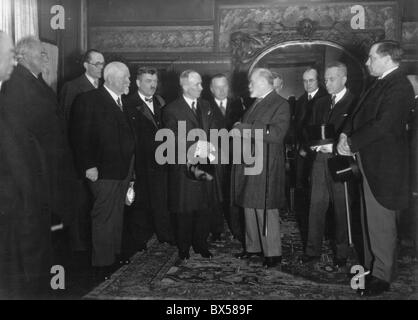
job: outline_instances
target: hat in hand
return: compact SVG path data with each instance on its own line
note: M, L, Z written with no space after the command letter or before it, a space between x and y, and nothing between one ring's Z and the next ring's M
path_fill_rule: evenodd
M339 182L343 182L348 181L353 179L357 179L361 177L361 174L358 166L355 160L352 156L347 156L337 155L328 159L328 167L330 171L332 177L334 181Z
M308 144L311 146L318 146L333 143L335 142L336 138L335 130L333 125L331 124L323 124L319 125L314 125L308 126L307 130L308 138Z

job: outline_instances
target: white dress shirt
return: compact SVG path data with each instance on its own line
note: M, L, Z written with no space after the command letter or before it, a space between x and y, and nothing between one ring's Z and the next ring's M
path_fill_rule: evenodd
M146 97L141 93L138 90L138 94L140 97L146 104L153 114L154 114L154 108L153 101L149 102L145 99L150 99L154 100L153 99L152 95L151 97Z

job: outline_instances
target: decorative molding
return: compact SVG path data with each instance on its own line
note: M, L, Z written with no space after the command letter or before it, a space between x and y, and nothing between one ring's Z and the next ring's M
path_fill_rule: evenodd
M359 32L364 31L382 29L386 39L391 39L398 40L400 37L400 25L398 13L398 4L395 2L358 2L360 3L349 2L345 3L337 2L335 3L322 3L300 4L291 5L287 4L241 5L220 5L218 8L218 26L219 38L217 43L219 51L227 53L230 49L230 35L238 30L256 30L263 31L277 28L278 31L284 29L295 29L303 27L313 27L313 30L304 30L307 32L314 32L316 28L332 28L337 23L350 27L350 22L353 15L351 12L351 7L356 4L362 5L365 9L366 29ZM315 25L298 25L305 20L313 21ZM354 34L360 31L350 29ZM309 34L304 35L309 38Z
M409 45L417 47L418 45L418 22L404 22L402 25L402 43L408 46Z
M377 29L353 32L349 26L345 23L336 22L329 28L319 26L319 24L309 19L304 19L297 23L295 27L286 27L281 24L270 25L268 29L263 27L256 30L241 30L234 32L231 36L231 47L234 64L245 67L249 65L256 57L266 50L280 43L295 41L315 41L313 40L333 42L339 45L359 57L366 55L369 46L374 42L385 38L385 32L381 29Z
M164 27L94 27L90 28L89 37L90 46L102 51L112 53L139 52L213 52L214 34L213 26L166 26Z

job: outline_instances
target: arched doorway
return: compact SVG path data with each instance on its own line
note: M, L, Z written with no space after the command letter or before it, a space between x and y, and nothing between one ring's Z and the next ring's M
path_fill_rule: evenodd
M232 89L236 95L243 97L248 96L248 73L257 65L264 65L276 70L284 69L290 76L287 82L291 84L296 82L296 78L303 68L314 64L322 73L327 61L340 60L348 65L350 80L348 84L356 95L360 95L366 86L368 79L364 64L367 58L368 50L372 43L385 38L385 33L383 29L365 30L355 32L344 24L336 23L328 27L319 27L317 22L309 19L304 19L298 22L297 27L271 26L260 25L257 29L238 30L231 34L232 64ZM301 89L301 81L300 86L294 85L288 88L288 95L292 94L297 95Z
M255 57L248 70L249 74L255 67L264 67L276 72L284 79L284 86L280 94L287 99L292 96L299 97L304 91L302 81L302 75L305 69L310 66L318 69L320 73L320 79L323 79L323 71L328 63L334 61L340 61L346 64L348 71L348 79L347 86L355 95L359 96L364 89L367 79L367 72L364 65L364 61L361 61L342 46L334 42L321 40L314 40L310 41L288 41L274 45L265 50Z

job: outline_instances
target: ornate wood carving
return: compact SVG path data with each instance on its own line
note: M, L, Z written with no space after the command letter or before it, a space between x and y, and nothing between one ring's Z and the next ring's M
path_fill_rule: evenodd
M304 41L323 40L333 42L343 47L353 54L359 57L365 56L370 45L374 42L385 38L385 33L383 29L352 30L348 23L336 22L329 27L322 27L316 22L307 18L299 21L295 27L288 27L281 23L263 23L259 24L257 29L250 30L248 29L235 31L231 36L231 44L233 62L234 66L239 68L248 67L255 58L263 52L273 46L290 41Z

